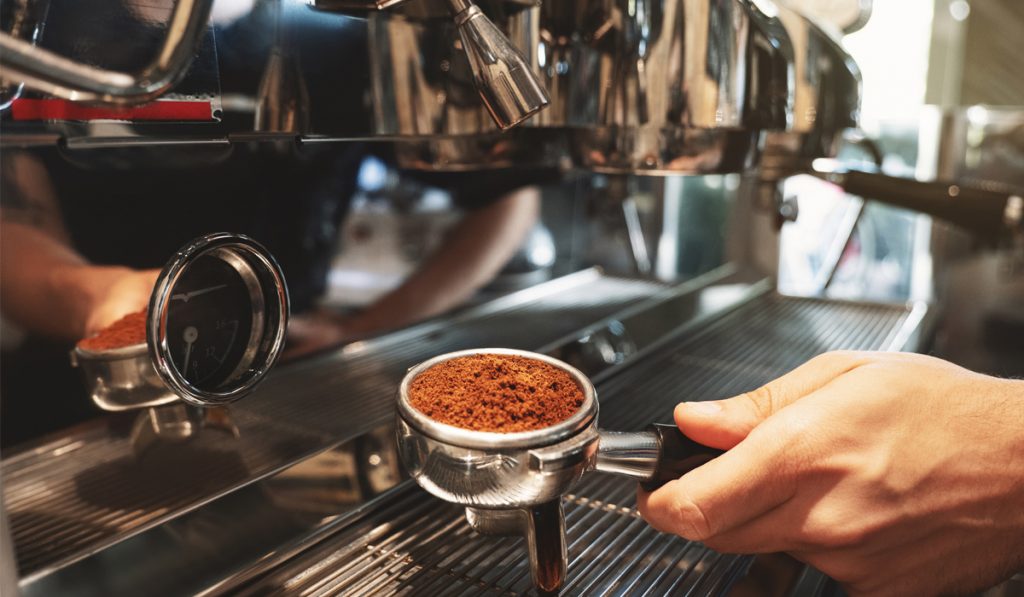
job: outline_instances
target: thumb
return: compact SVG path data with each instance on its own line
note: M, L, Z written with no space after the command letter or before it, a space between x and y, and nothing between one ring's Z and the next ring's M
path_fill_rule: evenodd
M788 373L752 391L725 400L679 403L674 410L674 419L679 428L690 438L702 444L719 449L730 449L740 442L758 425L781 409L824 386L834 379L870 361L872 353L843 351L826 353L810 360Z

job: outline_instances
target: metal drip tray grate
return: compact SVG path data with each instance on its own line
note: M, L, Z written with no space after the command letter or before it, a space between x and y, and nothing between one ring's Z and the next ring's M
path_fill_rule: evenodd
M725 398L760 386L819 354L833 350L890 350L903 348L908 328L917 326L921 313L910 306L839 302L787 297L771 294L761 297L648 355L599 385L602 400L601 421L604 426L626 430L637 430L652 422L671 422L674 405L685 400L711 400Z
M817 354L836 349L889 349L902 347L905 331L919 322L911 307L845 303L783 297L765 294L718 318L666 341L599 382L602 426L615 429L638 429L653 421L670 421L673 405L682 400L721 398L757 387ZM532 591L528 565L521 539L477 535L469 529L461 508L442 503L407 481L353 516L336 522L336 529L315 546L278 565L244 588L243 594L354 595L519 595ZM747 571L750 558L716 553L698 544L654 531L635 512L635 483L592 473L565 500L570 563L563 595L692 595L722 594Z
M519 595L531 591L530 573L521 538L483 536L473 533L465 522L462 509L426 497L414 486L405 484L380 504L372 513L319 546L304 553L241 594L246 595L287 594L316 595ZM673 536L657 533L636 515L632 507L617 505L616 499L631 503L634 485L595 475L581 489L605 499L568 496L565 506L570 562L569 576L562 594L583 595L613 593L640 595L711 593L724 588L745 570L747 558L721 555Z
M2 467L4 498L22 577L34 578L105 548L327 448L388 422L393 412L393 390L408 367L438 352L487 344L533 349L666 290L662 284L608 277L591 269L510 295L443 321L424 324L403 332L353 344L338 353L282 369L268 380L256 394L230 407L235 433L206 430L187 444L167 445L141 459L134 456L130 433L133 414L110 417L102 423L85 426L5 459Z

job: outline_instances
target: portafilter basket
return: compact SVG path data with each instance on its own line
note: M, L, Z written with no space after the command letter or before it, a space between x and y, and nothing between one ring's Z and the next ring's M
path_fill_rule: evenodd
M466 507L466 518L476 531L492 534L523 534L527 540L534 582L541 590L556 591L564 579L567 563L561 496L569 492L587 471L593 470L636 478L649 491L722 454L687 438L674 425L652 425L642 432L617 432L598 429L598 400L593 384L582 372L559 360L546 355L514 349L486 348L452 352L435 357L410 369L402 381L397 398L397 441L400 458L413 479L430 493L446 501ZM409 401L409 387L419 374L444 361L474 355L511 355L540 361L561 369L570 375L584 395L583 403L571 417L550 427L529 431L508 433L475 431L438 422L414 408Z

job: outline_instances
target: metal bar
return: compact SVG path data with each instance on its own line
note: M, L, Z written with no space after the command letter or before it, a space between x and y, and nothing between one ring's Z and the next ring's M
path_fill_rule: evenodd
M570 556L569 576L572 574L572 564L576 558L575 554L583 539L583 535L575 539L571 538L578 527L591 528L597 528L599 520L604 520L607 511L598 509L587 509L573 508L566 512L566 525L569 542L568 549ZM524 566L511 569L491 581L497 586L503 586L512 588L525 583L529 574L529 568ZM522 548L512 547L505 557L518 561L523 561ZM620 487L614 491L614 495L627 495L630 490L628 487L624 489ZM510 577L508 573L514 573ZM481 579L487 575L483 574Z
M139 103L155 99L167 91L185 75L206 28L213 0L177 0L169 21L164 41L152 60L137 73L131 74L101 69L66 58L5 33L0 33L0 75L4 80L15 83L22 82L31 89L72 101L92 101L118 104Z
M654 579L648 585L640 597L646 597L649 595L665 595L661 586L669 577L672 571L676 569L683 560L689 558L693 558L691 552L703 549L700 544L692 542L687 542L679 552L672 560L669 565L662 568Z
M658 533L641 521L639 530L635 535L621 550L624 557L619 558L614 568L610 566L598 571L586 584L581 584L579 592L587 595L606 594L608 589L598 590L595 586L610 575L612 584L624 579L626 574L636 566L640 565L647 553L652 550L655 542L651 540L652 536L657 537ZM646 546L635 552L640 540L646 540Z

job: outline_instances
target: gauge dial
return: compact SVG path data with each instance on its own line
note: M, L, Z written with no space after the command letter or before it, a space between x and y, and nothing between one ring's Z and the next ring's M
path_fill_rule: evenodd
M216 390L245 371L251 363L250 345L262 335L262 313L256 313L258 304L262 311L262 298L259 288L252 288L238 270L239 265L213 255L203 255L179 278L171 293L167 319L167 335L172 362L184 379L197 388L204 390Z
M288 297L282 273L273 258L259 245L246 237L222 233L197 239L181 250L161 273L151 302L148 326L148 342L158 373L167 385L185 400L198 405L224 404L243 396L262 380L282 350L288 314Z

